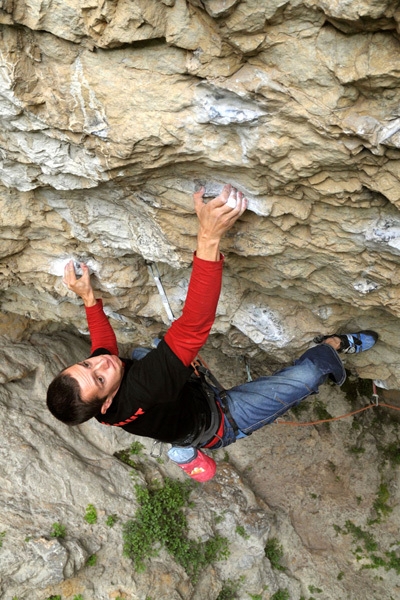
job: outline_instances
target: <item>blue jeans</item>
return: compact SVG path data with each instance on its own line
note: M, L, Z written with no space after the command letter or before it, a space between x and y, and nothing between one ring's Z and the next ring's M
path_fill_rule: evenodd
M229 389L226 393L226 400L230 411L239 429L237 437L227 418L225 419L223 435L210 449L214 450L232 444L238 439L245 437L263 426L271 423L309 396L318 393L319 386L329 377L338 385L342 385L346 377L345 370L337 352L330 346L326 344L321 344L306 351L292 366L285 368L270 376L262 377L250 382ZM179 463L189 462L196 454L195 449L190 447L173 447L168 453L169 457Z
M345 370L337 352L330 346L326 344L321 344L308 350L291 366L285 368L270 376L261 377L253 381L226 390L226 400L230 411L239 429L237 437L227 418L225 419L223 435L210 449L217 449L234 443L237 439L245 437L263 426L271 423L310 395L318 393L319 386L329 377L338 385L342 385L346 377ZM168 452L169 457L176 462L181 463L190 462L196 454L196 449L191 447L172 447ZM132 358L141 358L150 350L146 349L137 349L132 354Z

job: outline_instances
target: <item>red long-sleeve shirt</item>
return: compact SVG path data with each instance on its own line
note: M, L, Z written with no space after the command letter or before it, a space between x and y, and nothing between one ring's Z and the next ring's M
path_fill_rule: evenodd
M159 346L140 361L126 361L125 373L118 391L105 415L97 415L98 420L105 424L121 426L130 432L169 442L181 442L196 434L204 425L209 417L209 408L200 387L188 381L192 372L190 365L207 338L213 323L220 293L222 280L223 258L216 262L203 260L194 255L193 267L186 300L181 317L172 324ZM88 322L92 343L92 353L104 349L112 354L118 354L116 337L99 300L95 306L86 308Z

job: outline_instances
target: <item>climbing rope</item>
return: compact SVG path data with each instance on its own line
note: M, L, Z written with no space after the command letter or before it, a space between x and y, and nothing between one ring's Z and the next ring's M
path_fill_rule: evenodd
M383 407L389 408L395 410L400 411L400 407L398 407L385 403L379 402L379 396L378 396L375 383L373 381L373 392L371 400L371 404L364 407L355 411L350 412L340 416L321 420L306 422L285 421L277 419L275 423L280 425L301 426L305 426L316 425L340 420L354 415L363 412L372 408Z

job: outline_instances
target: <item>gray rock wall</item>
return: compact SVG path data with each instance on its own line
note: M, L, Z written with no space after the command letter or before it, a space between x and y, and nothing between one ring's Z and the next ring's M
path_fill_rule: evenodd
M399 389L400 303L397 268L400 252L400 116L399 112L400 8L395 0L270 0L185 0L77 1L0 0L0 250L1 422L2 435L0 531L6 532L0 552L0 589L5 599L41 600L56 592L68 600L80 592L88 599L190 598L216 600L223 581L246 572L248 582L239 595L262 594L267 600L277 589L289 589L293 600L312 597L309 585L326 590L320 600L369 597L375 570L361 570L350 552L337 542L332 527L344 513L364 527L371 517L381 475L383 444L397 443L396 430L385 421L379 440L369 429L369 420L361 422L370 455L362 467L366 476L363 491L353 495L351 477L345 479L346 498L366 497L362 512L347 499L345 510L332 482L313 474L321 487L310 493L329 498L331 511L300 501L310 480L294 475L314 468L306 462L292 464L284 450L289 446L301 456L303 447L321 437L321 470L329 474L329 460L351 473L357 457L349 464L347 448L356 443L354 430L333 429L324 438L318 429L298 437L288 430L282 443L266 431L232 449L234 466L222 464L219 478L198 494L204 510L222 496L221 506L233 506L229 530L233 558L200 581L196 589L166 556L151 565L147 576L134 574L129 561L121 558L121 534L104 526L93 532L80 517L89 502L127 518L136 502L127 470L112 454L130 443L132 438L89 424L72 431L53 421L44 408L45 387L59 369L87 354L87 329L81 304L60 282L68 258L87 261L123 349L147 344L169 324L147 262L157 263L174 313L179 314L185 297L197 227L190 194L202 183L209 194L217 193L223 183L231 182L249 197L249 210L222 243L226 259L224 287L208 352L226 383L244 380L244 357L256 375L291 361L319 333L372 327L380 333L380 343L365 355L349 359L345 365L354 375L379 381L381 387ZM297 567L287 563L287 572L272 572L262 550L272 523ZM374 600L390 600L398 580L393 570L380 569ZM234 532L250 509L260 520L248 542ZM68 537L62 543L48 536L53 521L68 520ZM352 407L328 387L325 398L341 414ZM271 465L272 482L262 469L264 484L247 469L265 460ZM394 511L386 531L388 552L396 550ZM308 529L309 515L319 511L323 516L315 539ZM179 476L172 465L161 467L149 458L150 472ZM398 491L396 469L387 474L393 507ZM103 552L100 564L92 573L84 565L88 555ZM284 481L272 492L284 461L290 465ZM354 575L338 582L337 574L343 570ZM350 556L345 570L340 557Z

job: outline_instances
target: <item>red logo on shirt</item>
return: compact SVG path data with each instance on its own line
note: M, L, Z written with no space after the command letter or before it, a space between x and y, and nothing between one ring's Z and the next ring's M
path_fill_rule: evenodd
M141 408L140 408L134 413L135 414L126 420L118 423L111 424L102 422L102 424L109 425L118 426L122 426L126 425L131 422L135 420L140 416L144 414L146 412Z

